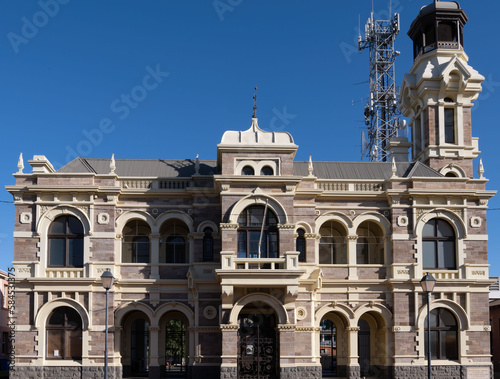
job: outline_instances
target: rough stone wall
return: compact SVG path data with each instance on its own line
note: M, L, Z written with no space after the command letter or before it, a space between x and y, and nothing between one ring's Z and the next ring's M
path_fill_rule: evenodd
M93 366L83 367L79 366L71 367L49 367L19 366L14 371L9 372L9 378L14 379L52 379L56 378L73 379L102 379L104 376L104 366ZM119 366L108 367L108 379L122 379L122 368Z

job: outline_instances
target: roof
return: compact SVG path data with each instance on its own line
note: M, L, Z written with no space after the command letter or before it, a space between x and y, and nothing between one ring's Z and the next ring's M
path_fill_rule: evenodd
M392 162L355 162L313 161L313 175L321 179L349 179L354 180L358 179L371 180L386 180L392 177ZM443 175L422 163L418 162L398 162L396 165L396 173L398 177L408 178L417 177L443 177ZM294 164L294 175L303 176L308 176L308 161L296 161Z
M195 173L195 159L115 159L116 170L115 171L118 176L127 177L192 177ZM86 158L78 157L61 168L56 172L61 173L85 173L106 174L110 174L110 165L111 159L104 159ZM199 175L213 175L217 173L216 160L199 160Z
M260 129L257 118L252 118L252 123L250 128L245 131L226 131L223 135L219 146L242 146L253 147L257 146L262 147L285 147L298 148L294 143L292 136L287 132L270 132Z
M115 159L116 175L123 177L164 177L168 178L183 177L192 177L195 173L195 159ZM354 180L358 179L369 180L386 180L392 177L392 162L359 162L313 161L314 175L320 179L345 179ZM100 159L79 157L56 171L60 173L77 173L110 174L110 159ZM398 162L396 165L398 177L408 178L419 177L443 177L443 175L422 163L418 162ZM199 160L199 175L217 175L217 160ZM294 161L294 176L307 176L309 161Z

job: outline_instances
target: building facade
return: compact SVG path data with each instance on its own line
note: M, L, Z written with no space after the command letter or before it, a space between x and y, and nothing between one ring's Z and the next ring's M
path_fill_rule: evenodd
M321 162L293 160L298 147L289 133L261 131L255 116L246 131L226 131L217 147L217 160L191 160L77 159L56 171L44 155L29 160L33 172L26 173L21 159L15 185L6 187L14 198L16 211L14 264L16 279L16 368L12 378L101 378L103 373L105 326L109 324L109 378L134 377L247 378L320 378L326 376L404 378L425 377L427 365L426 314L430 306L431 352L435 378L491 377L486 210L493 191L487 190L482 162L475 178L472 163L479 153L477 138L472 137L471 108L481 89L482 76L470 66L462 45L462 30L468 17L456 2L437 2L421 9L409 32L415 47L415 63L404 79L401 91L401 112L410 119L412 145L403 137L391 141L392 162ZM110 291L109 318L105 320L105 291L99 278L108 267L116 279ZM438 280L428 305L419 281L427 271Z

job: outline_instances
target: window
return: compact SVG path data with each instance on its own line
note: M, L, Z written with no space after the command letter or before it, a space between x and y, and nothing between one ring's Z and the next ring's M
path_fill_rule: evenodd
M243 167L242 171L242 175L255 175L254 168L250 166L246 166L244 167Z
M274 173L273 169L269 166L264 166L261 170L261 175L267 176L268 175L273 175Z
M122 263L149 263L150 259L150 243L149 236L151 231L149 226L145 221L139 220L132 220L126 224L123 230L122 251Z
M187 263L188 259L188 240L189 230L185 223L177 219L171 219L163 224L160 230L161 237L160 252L160 263Z
M358 238L356 246L357 250L356 252L357 264L384 264L384 246L383 231L378 225L370 221L362 222L357 231Z
M444 119L445 123L444 125L445 143L455 143L455 108L444 108ZM453 103L453 99L446 97L443 101L448 104Z
M345 229L338 223L330 221L321 226L320 230L319 255L319 264L347 264L347 249L345 237L346 233Z
M300 252L299 257L299 262L305 262L306 260L306 245L305 230L303 229L298 229L297 231L296 246L296 251Z
M450 22L445 22L441 21L438 25L438 37L439 41L453 42L457 42L458 34L457 24Z
M208 227L207 227L202 231L204 232L203 243L203 260L204 262L208 262L213 261L214 257L213 256L213 246L214 248L213 232L212 228Z
M458 360L458 353L457 322L455 317L449 310L442 308L436 308L430 312L431 353L431 359L452 360ZM425 355L428 360L428 340L427 333L425 333ZM427 330L428 321L426 317L425 324L425 329Z
M81 318L77 311L69 307L59 307L50 314L46 327L47 335L47 358L54 359L59 359L80 360L82 357L82 323Z
M261 258L274 258L278 257L278 239L277 218L273 211L268 207L266 208L260 205L255 205L247 208L241 213L238 219L239 228L238 229L238 257L257 258L259 255L259 241L261 241L260 254ZM262 228L264 217L265 217L264 227Z
M449 223L441 219L433 219L424 225L422 233L423 259L423 267L430 269L456 269L455 252L455 234L453 229Z
M455 122L454 109L452 108L445 108L444 110L445 124L445 131L444 129L445 137L445 143L455 143Z
M71 267L83 267L83 242L84 232L82 223L75 217L67 215L56 218L51 224L48 231L49 247L49 259L48 266Z

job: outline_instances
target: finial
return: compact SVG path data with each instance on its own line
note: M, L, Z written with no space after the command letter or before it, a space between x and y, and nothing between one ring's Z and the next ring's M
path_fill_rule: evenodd
M200 164L199 161L199 156L200 155L196 154L195 167L195 175L199 175Z
M313 167L312 156L309 157L308 170L308 176L313 176L313 171L314 171Z
M110 165L110 174L115 174L116 165L114 155L113 153L111 158Z
M18 174L22 174L23 173L24 165L23 159L23 155L24 154L20 153L18 162L17 166L19 171L18 170Z
M478 169L479 178L482 179L484 179L484 174L483 176L485 169L484 171L484 167L483 164L482 159L480 159Z
M253 97L254 102L253 109L253 113L252 118L256 118L256 113L257 107L256 103L257 97L257 86L255 86L255 93Z
M392 157L392 168L391 166L392 175L393 179L395 177L397 177L397 168L396 164L395 157Z

